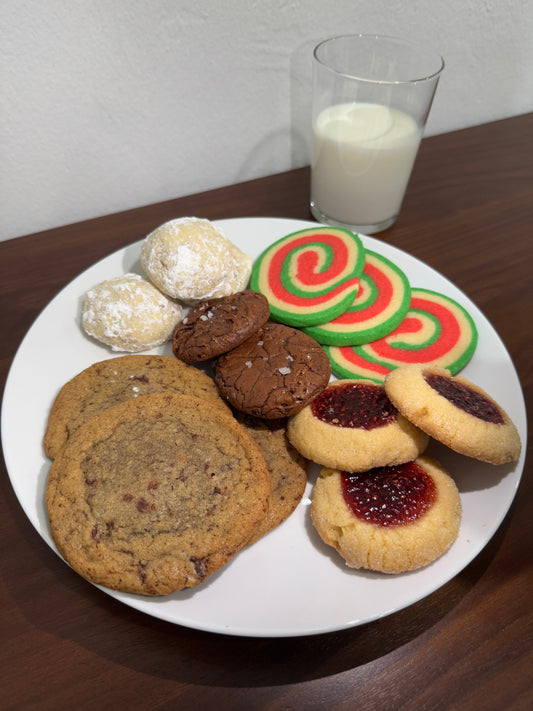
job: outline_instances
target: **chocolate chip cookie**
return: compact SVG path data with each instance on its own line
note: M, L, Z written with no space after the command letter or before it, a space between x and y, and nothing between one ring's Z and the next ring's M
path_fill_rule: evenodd
M201 399L175 394L153 394L125 401L98 414L78 429L52 464L47 485L46 500L52 536L59 552L76 572L92 582L117 590L148 595L164 595L200 584L244 547L267 513L270 493L270 480L264 458L256 443L231 415Z
M43 444L47 456L54 458L75 431L90 418L111 406L128 399L152 393L163 392L187 394L209 400L212 404L220 407L227 408L211 378L193 366L187 365L172 356L138 355L127 355L101 361L93 364L73 378L62 387L51 407Z
M307 482L307 469L308 461L291 445L286 432L286 420L264 420L248 416L241 413L236 413L236 418L257 443L264 455L270 476L271 486L270 507L267 515L253 535L249 544L257 540L279 525L289 517L297 507L303 496Z

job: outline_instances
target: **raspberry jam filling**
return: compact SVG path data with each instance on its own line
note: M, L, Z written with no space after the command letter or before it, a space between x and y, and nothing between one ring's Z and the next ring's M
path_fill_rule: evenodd
M385 425L395 420L397 416L397 411L388 398L383 387L377 385L353 383L346 383L342 385L327 388L319 394L311 404L311 412L317 419L332 425L348 428L360 428L368 430Z
M347 506L357 518L377 526L388 527L409 524L422 516L433 504L436 498L436 487L433 479L415 461L404 464L388 467L379 467L367 472L352 474L341 472L342 493Z
M500 410L496 405L481 394L471 389L463 384L444 376L436 374L428 373L423 376L428 385L454 405L468 414L472 415L486 422L497 424L503 424L504 420Z

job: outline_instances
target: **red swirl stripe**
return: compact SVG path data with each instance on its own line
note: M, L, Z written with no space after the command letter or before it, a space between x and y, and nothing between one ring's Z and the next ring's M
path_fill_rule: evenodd
M337 237L324 233L319 235L315 234L290 240L272 255L268 270L268 286L271 292L279 301L297 305L309 305L309 302L319 304L329 301L337 294L358 286L359 282L357 278L346 281L322 295L301 297L290 292L282 285L279 276L282 272L284 262L293 251L308 244L314 244L319 240L330 247L332 251L333 258L326 271L317 271L318 256L316 252L311 250L302 253L295 258L296 268L295 278L303 285L327 287L331 283L342 276L350 257L349 249L345 243Z
M389 335L370 344L372 353L375 357L408 363L427 362L435 361L450 352L457 344L461 336L461 327L452 311L448 308L431 300L419 297L412 297L410 309L417 309L433 315L444 326L434 343L419 349L401 349L388 342L405 333L416 333L422 329L420 320L414 316L408 315L396 329Z
M363 322L366 322L379 315L389 307L394 294L394 287L388 275L383 271L368 263L365 266L364 272L374 283L377 290L377 297L374 303L357 310L348 310L332 321L332 323L342 325L351 325Z

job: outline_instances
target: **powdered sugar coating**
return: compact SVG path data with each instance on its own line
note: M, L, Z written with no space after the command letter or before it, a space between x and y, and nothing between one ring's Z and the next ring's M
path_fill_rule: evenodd
M141 252L141 263L150 281L167 296L189 303L209 298L225 296L243 290L248 283L252 266L251 258L239 249L218 229L209 220L193 217L184 217L169 221L158 227L146 237Z
M181 321L182 313L181 307L169 299L152 284L138 274L129 273L112 279L101 282L86 293L82 308L82 325L87 334L107 345L114 351L136 352L153 348L169 340L177 324Z

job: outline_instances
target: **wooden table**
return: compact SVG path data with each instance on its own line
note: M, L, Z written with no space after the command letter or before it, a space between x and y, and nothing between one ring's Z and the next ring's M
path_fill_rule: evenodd
M533 709L532 592L533 478L527 468L508 516L486 548L461 574L423 601L374 623L340 632L301 638L259 639L217 635L174 626L130 609L81 580L51 551L31 526L16 499L3 466L1 481L1 550L2 682L1 709L173 709L300 710L491 709ZM410 252L448 277L481 308L503 339L515 363L529 403L532 385L531 314L533 203L533 113L424 140L399 221L379 238ZM310 219L308 208L309 169L305 168L0 243L2 337L0 341L2 385L18 345L32 321L59 289L97 259L140 238L163 221L184 214L212 219L241 216L271 216Z

